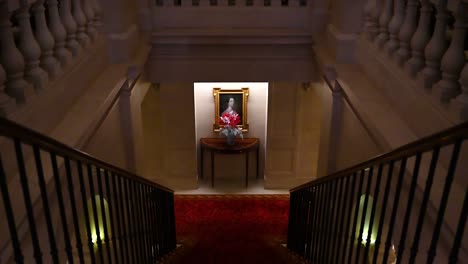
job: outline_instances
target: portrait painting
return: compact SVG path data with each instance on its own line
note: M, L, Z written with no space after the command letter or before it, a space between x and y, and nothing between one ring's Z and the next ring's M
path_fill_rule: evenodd
M243 132L248 132L247 107L247 101L249 93L249 88L243 88L234 90L230 89L213 88L213 94L215 102L215 106L214 123L213 127L214 131L218 132L220 128L219 121L219 117L226 113L232 114L237 114L242 122L237 127L242 128Z

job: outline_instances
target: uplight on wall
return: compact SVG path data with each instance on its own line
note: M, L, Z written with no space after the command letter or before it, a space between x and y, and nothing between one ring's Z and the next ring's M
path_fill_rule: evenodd
M104 228L103 213L105 214L106 222L106 226L108 235L110 236L110 216L108 207L108 203L105 199L98 195L96 195L92 198L88 199L87 204L89 219L90 226L91 238L92 243L96 245L99 239L103 244L105 239ZM94 216L93 205L93 201L96 207L97 217ZM104 208L101 207L101 202L104 206ZM98 229L99 231L99 237L98 234ZM97 223L96 221L97 218Z
M361 244L367 245L368 238L371 245L375 244L378 231L378 226L380 215L380 210L376 207L374 217L371 224L371 219L372 209L374 201L373 197L369 195L362 195L359 201L359 208L357 220L356 236L358 238L360 234L362 239ZM362 222L364 216L364 226L361 234L360 226ZM366 198L367 197L367 204L366 208L364 207Z

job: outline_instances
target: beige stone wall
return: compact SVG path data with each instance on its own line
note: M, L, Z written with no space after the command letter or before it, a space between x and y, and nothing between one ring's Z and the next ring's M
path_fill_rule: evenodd
M379 149L369 136L363 126L347 104L345 104L342 110L342 117L339 131L336 131L338 137L332 140L337 140L337 145L335 162L336 162L335 168L338 171L364 161L373 157L380 153ZM336 133L331 131L332 134Z
M175 189L189 189L196 188L197 184L196 161L195 131L194 108L193 83L163 83L153 87L144 100L142 106L143 144L145 170L144 176L149 179L154 180Z
M122 129L122 122L118 108L118 103L112 107L112 108L105 120L96 132L84 149L85 151L102 160L121 168L127 169L128 165L127 158L127 154L123 143L125 139Z
M160 99L160 90L153 85L149 90L141 104L142 124L144 148L143 147L144 159L144 170L143 175L152 178L162 178L162 154L161 150L163 147L162 118Z
M265 186L268 188L290 188L313 179L317 176L317 168L319 145L320 131L319 126L322 106L319 98L314 90L305 91L301 83L289 83L275 82L270 85L268 101L269 108L268 111L267 147L265 175Z

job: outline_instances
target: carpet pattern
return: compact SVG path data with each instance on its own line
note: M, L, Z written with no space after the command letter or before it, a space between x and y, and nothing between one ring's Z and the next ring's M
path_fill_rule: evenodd
M176 229L178 243L182 244L182 251L166 263L227 263L266 263L273 264L292 263L290 256L280 244L286 242L289 204L289 195L178 195L175 197Z

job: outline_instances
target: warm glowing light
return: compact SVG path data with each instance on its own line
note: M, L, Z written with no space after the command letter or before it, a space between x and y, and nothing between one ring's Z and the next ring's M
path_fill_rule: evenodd
M106 200L101 198L98 194L94 198L90 198L87 203L89 217L91 241L95 246L99 239L102 244L105 240L104 231L104 224L108 227L110 226L110 216L108 210L108 204ZM93 207L93 205L96 210L97 214L95 217ZM106 223L104 223L103 218L104 214L106 218ZM100 207L104 204L104 208ZM99 232L99 237L98 234L97 229Z
M377 232L377 223L379 222L380 214L378 208L374 208L375 212L374 211L374 216L371 224L371 212L373 208L374 200L372 196L361 195L359 202L359 210L355 213L357 213L358 221L357 223L361 223L363 221L363 230L356 229L356 236L361 238L361 244L365 245L369 244L371 245L375 244L376 240ZM366 197L367 199L367 205L366 202Z
M92 232L91 237L92 243L96 244L98 240L98 237L95 230L93 231ZM100 233L100 236L99 236L102 243L104 243L104 235Z
M368 231L368 227L365 227L364 231L362 235L362 242L360 242L364 245L367 245L369 237ZM373 238L372 235L371 235L369 243L371 245L375 244L376 240L374 236Z

